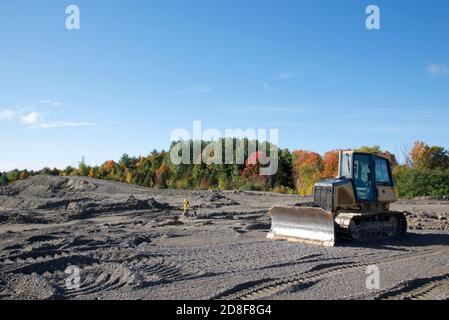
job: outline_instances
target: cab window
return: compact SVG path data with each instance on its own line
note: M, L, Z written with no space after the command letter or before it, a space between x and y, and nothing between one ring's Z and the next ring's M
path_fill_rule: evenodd
M375 168L376 184L380 186L392 186L392 181L389 168L388 161L385 159L379 157L375 157Z
M354 180L356 195L358 200L367 201L373 201L375 196L372 171L371 160L372 159L370 155L360 154L355 154L353 168L354 166Z

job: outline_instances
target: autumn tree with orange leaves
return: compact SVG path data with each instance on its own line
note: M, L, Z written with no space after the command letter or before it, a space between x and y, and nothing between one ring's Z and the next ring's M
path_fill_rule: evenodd
M29 176L29 174L27 170L25 170L21 172L19 178L20 180L24 180L28 178Z
M323 161L323 170L321 174L321 178L325 179L329 178L333 178L337 176L338 175L339 157L339 151L337 150L332 150L334 151L329 151L324 154Z
M156 177L156 185L157 187L166 188L167 186L167 181L169 177L170 173L170 169L167 163L168 162L163 161L161 165L156 171L155 173Z
M316 182L320 180L321 174L323 167L323 160L320 154L314 152L303 150L297 150L293 152L293 172L296 184L297 191L301 195L311 195L313 192L313 187Z
M420 141L416 141L410 153L412 164L414 168L422 169L426 169L439 168L446 169L448 166L448 153L443 147L435 146L430 146Z
M100 166L99 171L99 176L100 178L109 179L113 179L113 177L117 174L117 170L116 168L117 166L114 160L108 160Z

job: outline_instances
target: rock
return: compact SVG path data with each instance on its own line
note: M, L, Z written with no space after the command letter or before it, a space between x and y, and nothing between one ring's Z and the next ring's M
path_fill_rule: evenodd
M86 209L86 208L83 204L76 202L71 202L67 205L66 209L69 213L70 214L81 214L85 213Z
M128 207L129 205L129 209L138 210L142 210L150 208L147 201L138 199L132 195L128 198L127 203Z
M445 213L437 213L437 216L438 220L446 220L447 218L447 214Z

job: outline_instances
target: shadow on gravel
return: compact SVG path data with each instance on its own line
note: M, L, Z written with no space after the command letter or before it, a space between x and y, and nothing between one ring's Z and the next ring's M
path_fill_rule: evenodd
M396 288L387 292L382 293L377 296L374 300L397 299L409 300L414 299L419 296L420 293L419 290L415 292L414 291L428 285L436 284L449 280L449 274L445 274L441 275L427 278L421 278L405 282L401 284ZM427 293L424 289L422 293ZM416 296L413 295L416 294Z
M380 240L375 241L359 242L341 242L338 246L345 247L358 247L376 249L381 249L401 251L407 251L406 247L422 247L440 245L449 245L449 234L421 233L407 233L404 237L400 238Z
M449 234L439 234L425 233L427 234L421 233L408 233L406 236L398 241L398 244L405 246L423 247L427 246L440 245L449 245Z

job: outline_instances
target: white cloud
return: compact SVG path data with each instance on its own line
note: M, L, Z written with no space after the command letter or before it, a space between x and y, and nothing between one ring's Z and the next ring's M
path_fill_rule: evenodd
M40 104L55 106L62 106L62 103L55 101L53 101L49 99L42 99L41 101L40 99Z
M36 112L32 112L27 115L21 117L21 122L26 125L33 125L37 123L38 123L40 115Z
M86 122L75 122L59 121L55 121L53 122L49 122L41 123L35 126L31 127L32 128L40 128L45 129L58 128L77 127L94 126L98 125L96 123Z
M427 61L426 69L429 74L435 77L438 76L449 76L449 67L442 63L435 63L431 61L429 61L428 63Z
M295 73L293 72L283 72L285 73L278 74L276 78L279 80L287 80L295 77Z
M270 89L268 83L264 83L264 89L267 91L271 90Z
M196 86L198 87L193 87L183 90L176 92L176 95L180 95L197 94L205 94L210 92L211 90L212 92L212 87L210 86Z
M4 110L0 110L0 120L3 121L12 121L16 114L16 112L12 110L6 109Z
M95 126L99 124L90 122L58 121L48 121L38 112L33 110L35 108L22 108L18 106L14 109L0 109L0 121L13 121L21 124L26 126L31 129L40 129L63 128L74 128L78 127ZM39 103L54 106L60 106L63 104L59 102L54 102L47 99L43 99Z

